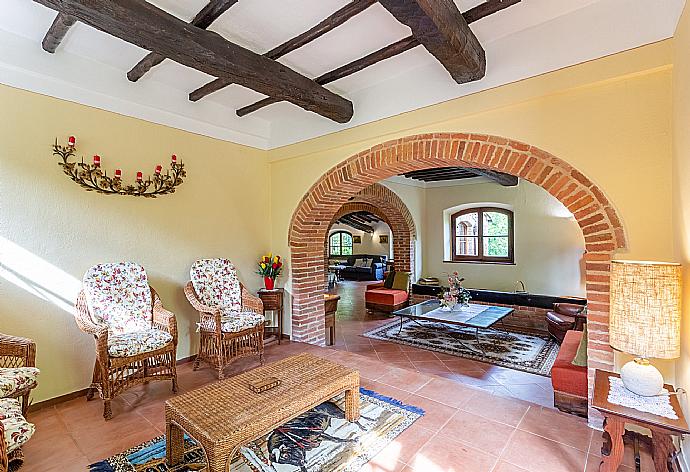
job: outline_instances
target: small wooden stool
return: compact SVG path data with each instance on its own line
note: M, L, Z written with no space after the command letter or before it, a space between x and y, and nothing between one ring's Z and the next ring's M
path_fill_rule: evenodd
M335 315L337 310L337 306L340 296L331 294L324 294L325 306L325 321L326 341L326 345L334 345L336 336L335 329Z

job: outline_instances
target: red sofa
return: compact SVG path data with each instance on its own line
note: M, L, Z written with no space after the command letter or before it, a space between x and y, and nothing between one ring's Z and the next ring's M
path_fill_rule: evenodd
M554 394L554 406L564 412L580 416L587 417L587 402L588 385L587 368L573 365L572 361L576 355L583 332L571 330L566 332L558 354L551 371L551 377Z
M389 313L404 307L408 304L409 292L405 290L393 289L384 288L383 282L367 285L365 293L365 304L367 309L377 310Z

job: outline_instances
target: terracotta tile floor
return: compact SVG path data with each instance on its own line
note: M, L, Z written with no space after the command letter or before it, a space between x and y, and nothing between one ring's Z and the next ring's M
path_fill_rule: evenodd
M266 357L268 362L305 351L359 368L362 378L362 386L424 409L426 414L373 459L363 470L367 472L415 471L420 472L519 472L596 471L600 460L601 434L588 428L584 420L515 397L510 389L512 385L543 385L522 374L512 374L506 368L498 371L482 364L442 358L421 360L422 354L398 349L398 345L374 344L357 335L374 323L357 313L346 314L345 306L357 303L352 297L344 296L339 331L340 344L334 349L287 342L267 348ZM112 455L163 433L163 402L172 395L169 382L158 382L132 389L113 402L114 419L106 423L102 418L102 404L98 399L88 403L84 397L30 413L29 419L37 425L37 432L25 448L26 461L23 472L83 471L88 464ZM206 367L194 372L189 363L180 366L178 372L180 391L187 391L215 380L213 372ZM230 375L255 367L256 359L244 359L227 370ZM632 453L626 449L624 472L631 472ZM642 471L653 470L649 456L644 455Z

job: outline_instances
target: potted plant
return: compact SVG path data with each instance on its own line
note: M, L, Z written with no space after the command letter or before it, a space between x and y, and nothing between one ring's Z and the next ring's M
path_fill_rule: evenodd
M440 302L444 310L451 311L456 308L457 304L463 307L469 306L469 302L471 299L471 295L469 291L461 285L465 279L460 277L458 272L456 271L448 275L448 280L449 288L442 293L440 297Z
M282 270L283 264L279 255L274 256L270 253L261 258L258 263L259 267L257 273L263 277L266 290L273 290L275 286L275 280L280 274Z

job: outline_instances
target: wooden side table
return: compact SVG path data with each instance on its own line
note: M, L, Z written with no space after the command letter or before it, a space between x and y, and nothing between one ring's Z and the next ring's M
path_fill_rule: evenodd
M265 344L270 344L276 341L280 344L283 334L282 323L283 325L283 312L284 288L277 288L272 290L260 289L258 292L258 296L262 301L264 310L264 314L268 311L277 312L277 326L266 327L270 330L275 330L275 335L269 338L265 339Z
M656 472L667 472L672 469L670 464L674 450L672 435L690 434L687 423L676 395L670 395L670 402L679 419L670 419L608 402L609 386L609 376L621 377L617 374L596 369L595 376L594 397L592 406L604 415L604 444L602 448L602 461L599 468L599 472L613 472L617 471L623 457L624 448L623 439L626 424L636 424L652 431L652 452ZM674 388L669 385L663 386L671 393L675 392Z
M324 294L325 308L325 321L326 341L326 345L334 345L336 336L335 321L335 315L337 310L337 306L340 296L332 294Z

